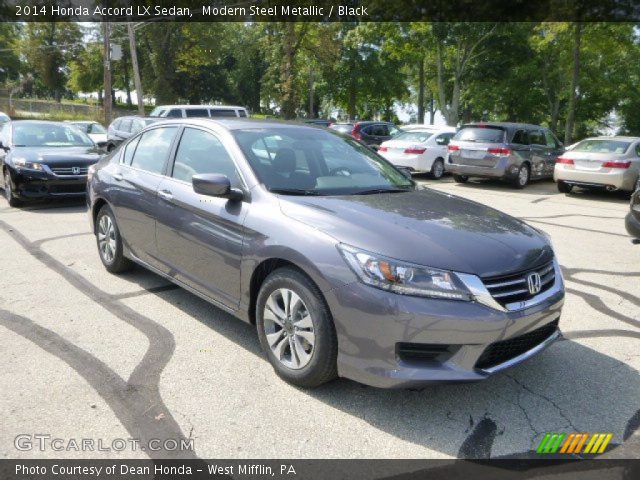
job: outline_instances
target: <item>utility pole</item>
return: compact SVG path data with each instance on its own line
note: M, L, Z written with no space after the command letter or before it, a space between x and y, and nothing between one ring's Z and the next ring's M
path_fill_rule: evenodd
M103 24L104 50L104 89L103 106L105 122L105 126L111 124L112 110L112 95L111 72L111 60L110 37L110 23L105 21Z
M315 118L314 105L314 75L313 68L310 64L309 77L309 86L308 84L309 92L309 118Z
M131 58L133 71L139 112L140 116L145 116L145 113L143 99L143 93L137 57L136 43L134 27L132 23L128 21L128 33L129 37Z

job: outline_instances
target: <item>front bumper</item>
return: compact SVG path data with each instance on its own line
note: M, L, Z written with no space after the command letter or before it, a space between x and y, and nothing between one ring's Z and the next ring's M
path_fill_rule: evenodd
M87 175L69 175L59 176L47 171L33 171L21 169L12 172L11 176L13 183L13 190L16 197L22 199L33 199L53 197L83 197L86 193Z
M496 304L496 308L478 301L466 302L404 296L380 290L358 282L331 291L328 301L335 320L339 346L338 361L338 375L380 388L401 388L414 387L436 382L478 381L506 368L513 366L540 352L560 336L556 323L559 319L564 299L564 285L560 269L556 262L556 275L553 287L518 310L507 310ZM509 344L521 344L523 339L530 339L525 351L514 349L514 355L502 355L497 362L487 362L487 353ZM406 355L412 351L437 353L425 356Z
M628 191L633 191L638 178L638 172L632 169L612 169L608 172L587 171L583 170L576 170L572 167L566 167L558 163L554 170L554 182L562 181L576 186L597 187L603 188L608 187Z

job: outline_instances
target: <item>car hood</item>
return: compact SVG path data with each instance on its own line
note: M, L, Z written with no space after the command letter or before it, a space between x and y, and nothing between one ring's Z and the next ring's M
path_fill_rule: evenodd
M16 147L12 152L13 158L24 158L28 161L37 162L49 165L66 164L75 164L81 166L93 164L99 160L100 154L97 150L96 146L81 146L77 147Z
M488 277L521 271L551 260L554 254L546 238L538 231L519 220L489 207L461 198L424 188L410 192L367 195L312 197L280 196L281 209L284 215L307 224L333 237L338 241L375 253L417 264Z

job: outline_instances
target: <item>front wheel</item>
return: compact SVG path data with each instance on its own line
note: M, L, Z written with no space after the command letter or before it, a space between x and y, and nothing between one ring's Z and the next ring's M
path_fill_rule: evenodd
M469 177L465 175L453 175L454 181L458 183L467 183L469 179Z
M100 259L107 270L112 273L121 273L131 269L133 265L131 261L124 256L123 251L123 242L113 214L109 206L105 204L100 210L96 219L96 236Z
M573 186L563 181L558 181L557 183L557 187L559 192L568 194L571 193Z
M256 321L259 339L262 347L277 374L288 382L301 387L316 387L337 377L337 339L331 315L317 286L307 277L296 269L285 267L272 272L264 282L258 294L256 305Z
M14 196L13 191L9 170L5 168L4 177L4 195L10 207L18 207L22 205L22 203L19 199Z
M444 164L443 160L438 158L434 162L431 169L431 174L432 178L437 179L441 179L444 174L445 169L444 168Z

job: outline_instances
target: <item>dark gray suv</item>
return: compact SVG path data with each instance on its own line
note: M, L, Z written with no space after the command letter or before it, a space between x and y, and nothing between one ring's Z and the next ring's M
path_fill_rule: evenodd
M560 336L558 324L565 295L562 274L547 235L529 225L483 205L418 186L375 152L350 138L310 126L261 121L185 119L150 125L92 168L88 185L89 212L101 261L109 272L122 272L136 262L255 326L264 352L279 376L295 384L312 388L339 375L379 387L405 387L437 381L477 381L535 355Z
M471 177L507 179L515 188L523 188L533 179L552 178L557 158L564 152L563 145L550 130L536 125L517 123L474 123L461 126L448 147L448 157L445 163L445 170L453 174L456 182L465 183Z

